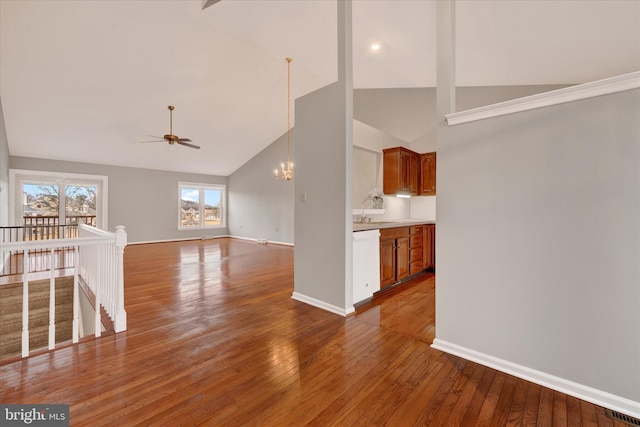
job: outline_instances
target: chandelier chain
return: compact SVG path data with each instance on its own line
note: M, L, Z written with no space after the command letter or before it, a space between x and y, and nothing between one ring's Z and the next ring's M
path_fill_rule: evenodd
M289 181L293 179L294 175L294 167L291 161L291 99L291 66L292 58L286 57L287 65L287 162L280 165L280 170L276 169L275 172L275 176L276 180L284 180Z
M290 131L291 127L290 122L290 109L291 105L290 100L290 69L292 58L286 57L287 63L287 133L288 151L288 155L287 159L288 163L291 163L290 154L291 154Z

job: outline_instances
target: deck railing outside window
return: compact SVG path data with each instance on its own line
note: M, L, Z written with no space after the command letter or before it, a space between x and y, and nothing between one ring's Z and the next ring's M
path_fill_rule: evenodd
M96 228L96 215L66 215L65 224L60 224L59 216L23 216L23 225L17 226L0 227L0 243L20 242L27 241L61 239L70 239L79 237L78 225L81 223ZM22 273L22 251L13 251L10 253L2 252L0 262L0 276L17 275ZM49 256L43 256L48 252L41 249L31 249L29 272L46 271L50 269ZM60 270L73 267L73 252L69 247L56 248L55 254L57 259L56 268Z

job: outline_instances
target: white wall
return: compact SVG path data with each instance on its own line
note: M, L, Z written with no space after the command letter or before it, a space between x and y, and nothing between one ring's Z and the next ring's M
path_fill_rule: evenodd
M438 146L438 277L436 293L436 339L629 400L628 407L640 414L640 120L640 90L633 90L447 128L445 141Z
M376 128L353 119L353 165L352 169L353 181L353 208L357 210L362 208L363 201L372 190L377 189L381 192L383 185L383 172L382 149L399 146L407 146L406 142L385 133ZM385 214L370 215L375 219L379 220L392 218L396 219L410 217L411 207L411 200L389 196L383 196L385 208ZM368 201L366 207L371 207ZM353 219L358 220L358 214Z

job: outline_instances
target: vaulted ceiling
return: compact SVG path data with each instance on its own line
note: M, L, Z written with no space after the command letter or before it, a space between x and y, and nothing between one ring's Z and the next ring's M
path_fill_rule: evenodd
M11 155L220 175L227 176L286 132L286 57L292 57L292 97L299 97L336 80L336 7L334 1L264 0L223 0L203 10L201 0L130 1L0 0L0 94ZM640 0L525 0L519 1L463 0L456 4L457 83L462 86L545 84L575 84L640 70ZM353 1L354 84L356 88L429 87L435 85L435 0L357 0ZM179 147L169 151L167 143L139 143L169 133L169 105L174 105L173 133L193 140L202 150ZM381 45L377 51L370 50L373 43Z

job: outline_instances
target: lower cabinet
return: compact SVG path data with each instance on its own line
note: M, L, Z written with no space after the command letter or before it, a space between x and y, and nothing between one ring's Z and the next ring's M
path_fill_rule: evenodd
M397 228L380 229L380 287L382 288L395 283L409 276L409 227L397 227Z
M423 242L424 246L423 249L423 253L424 269L435 269L435 224L428 224L423 226L424 227L423 234L424 237Z
M412 226L380 229L380 289L392 285L404 279L421 273L428 269L435 269L435 224L423 224Z
M424 244L424 225L419 225L417 226L411 226L410 229L409 254L409 275L418 274L424 270L424 252L423 248Z

